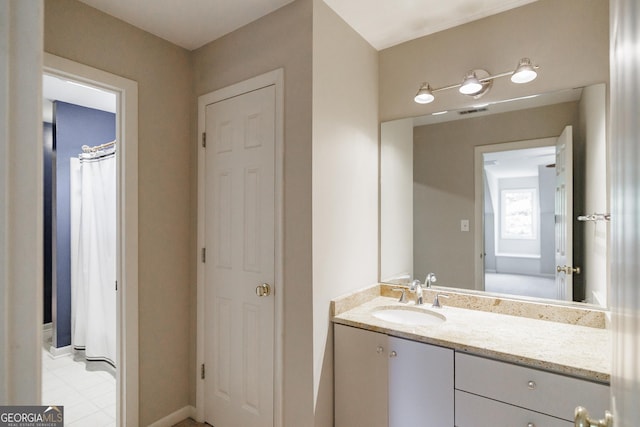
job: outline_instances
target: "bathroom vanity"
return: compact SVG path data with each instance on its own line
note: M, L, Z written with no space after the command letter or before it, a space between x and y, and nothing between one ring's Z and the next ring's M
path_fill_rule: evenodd
M402 303L388 285L379 285L333 301L335 381L335 427L397 427L430 426L481 427L487 426L564 427L572 426L575 406L586 406L595 414L603 414L609 405L610 342L603 311L579 307L556 306L488 297L450 293L443 309L430 308L435 291L425 291L425 304L417 307L413 301ZM412 316L388 317L386 313L398 313L411 312Z

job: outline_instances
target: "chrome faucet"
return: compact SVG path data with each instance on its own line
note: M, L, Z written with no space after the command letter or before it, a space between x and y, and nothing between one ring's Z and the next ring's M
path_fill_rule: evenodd
M431 288L433 283L435 283L437 279L436 280L436 275L433 273L428 273L425 280L425 285L427 288Z
M401 295L398 301L398 302L403 303L408 303L408 301L406 297L406 288L393 288L392 291L399 292L401 292Z
M410 291L416 294L415 306L416 305L422 305L423 303L423 292L422 294L423 289L422 285L419 280L415 279L417 280L413 280L410 287Z
M432 306L434 308L441 308L443 307L440 301L440 298L449 298L449 296L445 294L436 294Z

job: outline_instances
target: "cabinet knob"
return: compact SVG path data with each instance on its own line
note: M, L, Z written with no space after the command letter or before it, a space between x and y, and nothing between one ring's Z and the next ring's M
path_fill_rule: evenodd
M381 346L379 346L376 348L376 352L379 354L381 354L384 350L385 349Z
M535 382L533 381L529 381L527 384L528 389L532 390L536 389L537 386Z
M535 424L530 422L530 423L527 424L527 427L535 427Z
M391 351L389 357L392 358L397 357L397 352L395 351Z

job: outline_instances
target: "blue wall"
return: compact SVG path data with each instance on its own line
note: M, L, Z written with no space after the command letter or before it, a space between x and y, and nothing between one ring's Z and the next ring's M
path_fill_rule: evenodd
M44 220L43 229L43 243L44 247L43 254L44 258L43 273L43 323L50 323L52 320L52 219L52 192L53 178L52 174L53 166L53 127L52 123L43 123L43 144L44 148L43 157L43 193L44 197L43 204L43 216Z
M55 185L55 191L56 229L55 233L56 263L55 269L56 285L56 347L63 347L71 344L71 303L70 218L70 158L78 156L82 151L81 147L85 145L94 146L115 140L115 114L79 106L58 101L54 101L53 115L54 119Z

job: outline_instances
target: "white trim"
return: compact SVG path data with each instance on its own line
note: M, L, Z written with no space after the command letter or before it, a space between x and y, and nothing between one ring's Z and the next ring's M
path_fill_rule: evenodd
M186 406L152 423L147 427L170 427L188 418L195 418L196 411L195 407L191 406Z
M50 346L49 348L49 352L54 359L58 358L63 357L72 353L73 349L72 345L66 345L68 346L60 347L58 348L54 346Z
M516 258L529 259L540 259L541 257L540 255L526 254L506 253L496 252L495 256L498 257ZM554 277L556 276L551 276Z
M509 142L478 146L474 147L474 178L475 194L474 198L475 204L474 232L475 264L475 274L474 276L475 290L484 291L484 256L480 255L484 253L484 223L483 219L484 205L484 199L483 195L484 191L483 173L484 167L483 154L487 153L540 147L552 145L555 146L557 137L546 138Z
M41 393L43 261L42 255L43 245L43 199L41 195L43 170L42 159L42 64L44 7L42 1L0 1L0 405L17 404L32 404L41 401Z
M48 74L77 81L116 93L117 97L117 107L116 138L120 142L118 150L118 215L117 224L119 237L118 264L118 309L117 317L118 339L118 356L116 373L117 387L117 423L122 426L133 426L139 424L138 341L138 89L137 82L100 70L53 55L45 53L43 71Z
M42 334L42 338L45 342L52 339L53 331L52 326L53 328L53 326L52 322L48 322L50 323L43 324Z
M275 276L274 291L275 303L274 406L274 427L283 426L283 307L284 286L283 275L283 203L284 121L284 70L280 68L275 70L198 97L198 131L196 142L198 150L198 235L196 253L200 255L200 248L204 247L204 203L205 161L201 141L201 136L205 130L205 110L207 105L265 87L275 85ZM198 261L197 274L197 340L196 387L196 416L199 421L204 421L204 383L200 377L200 367L204 362L204 264Z

